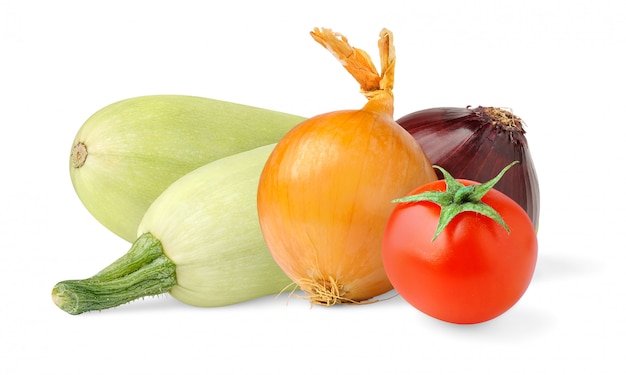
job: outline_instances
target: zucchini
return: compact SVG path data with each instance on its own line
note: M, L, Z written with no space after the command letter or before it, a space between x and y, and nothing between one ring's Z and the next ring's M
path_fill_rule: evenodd
M154 95L130 98L111 104L94 113L80 128L73 142L70 159L70 176L75 191L85 207L100 223L122 238L132 243L136 238L138 225L150 204L172 183L185 174L205 164L223 157L276 142L289 130L304 119L302 117L234 103L199 97L178 95Z
M127 253L89 279L62 281L55 285L52 292L53 301L61 309L74 315L88 311L108 309L140 298L169 292L173 297L189 305L208 307L228 305L280 292L292 282L274 261L263 239L257 214L256 200L259 177L266 161L275 144L270 144L212 162L185 175L168 187L150 206L139 225L138 236Z

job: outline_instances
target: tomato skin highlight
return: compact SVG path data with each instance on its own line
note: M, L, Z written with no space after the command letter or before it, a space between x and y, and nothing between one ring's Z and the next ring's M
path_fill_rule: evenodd
M502 314L516 304L530 284L537 261L538 244L533 224L524 210L510 198L497 190L491 189L481 200L499 213L510 228L510 233L493 220L475 212L463 212L457 215L433 242L432 238L437 226L441 209L437 204L430 202L416 202L398 203L389 217L384 234L382 252L385 270L396 291L412 306L431 317L451 323L470 324L485 322ZM417 194L425 191L446 191L445 181L440 180L422 186L412 191L409 195ZM465 185L476 184L472 181L456 179Z

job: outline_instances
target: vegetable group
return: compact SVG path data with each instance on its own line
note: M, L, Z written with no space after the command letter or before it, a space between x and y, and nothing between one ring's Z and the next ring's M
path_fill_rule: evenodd
M505 172L506 167L497 177L481 185L476 182L461 179L456 180L445 170L441 169L445 178L422 186L412 191L408 197L400 199L390 216L385 232L383 244L383 256L385 269L394 287L403 298L417 309L435 318L452 323L467 324L484 322L500 315L513 306L524 294L532 278L537 258L537 240L532 222L521 206L504 194L492 188Z
M383 267L381 253L382 236L387 218L393 207L391 200L408 192L414 187L437 179L434 170L417 142L393 120L393 97L392 93L395 58L391 32L383 30L380 35L381 72L380 76L366 53L349 45L346 38L327 29L315 29L312 33L313 38L333 53L358 82L368 101L362 109L337 111L319 115L302 122L281 139L270 156L260 178L258 194L258 211L263 235L275 260L312 303L327 305L342 303L357 303L368 300L392 289Z
M393 92L396 57L392 33L384 28L379 35L380 74L367 53L350 45L344 35L316 27L310 35L334 55L359 84L368 101L361 109L330 112L307 118L227 102L191 96L145 96L120 101L98 111L81 127L73 143L69 171L77 194L91 214L114 233L133 243L128 252L90 278L58 282L51 291L54 303L69 314L112 308L146 296L168 293L186 304L207 307L234 304L292 288L314 304L368 303L394 288L409 304L432 317L452 323L467 324L489 321L511 308L527 290L537 261L536 229L539 215L539 192L537 179L520 119L505 110L493 108L436 108L412 113L395 121Z
M176 95L154 95L131 98L108 105L95 113L82 125L74 139L70 160L70 175L75 191L89 212L100 222L116 234L131 242L136 239L138 225L149 206L168 186L186 173L222 157L249 150L259 146L276 143L287 131L301 121L302 117L249 106L200 97Z
M256 214L256 195L258 179L265 162L275 144L271 144L214 161L189 173L172 184L154 202L145 214L138 228L138 236L128 253L93 277L83 280L70 280L57 283L52 292L54 302L62 309L71 314L79 314L86 311L107 309L143 297L167 292L184 303L197 306L223 306L279 292L291 282L272 258L263 240Z

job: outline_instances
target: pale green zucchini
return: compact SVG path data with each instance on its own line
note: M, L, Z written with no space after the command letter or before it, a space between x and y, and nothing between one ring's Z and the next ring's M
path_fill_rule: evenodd
M228 305L279 292L292 283L272 258L262 236L256 208L256 199L259 177L266 161L275 144L270 144L212 162L187 174L172 184L154 201L145 214L139 226L137 239L126 254L94 276L88 279L61 281L52 290L53 301L62 309L71 314L79 314L86 311L107 309L144 297L168 292L177 299L189 305L208 307Z
M70 160L70 175L75 191L86 208L99 222L116 234L131 242L135 240L138 225L149 205L173 182L185 174L207 163L226 156L276 142L289 130L304 119L299 116L238 104L200 97L175 95L156 95L131 98L114 103L94 113L80 128L73 142Z

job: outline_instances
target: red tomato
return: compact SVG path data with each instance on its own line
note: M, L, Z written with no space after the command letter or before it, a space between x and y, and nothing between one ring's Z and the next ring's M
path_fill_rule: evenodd
M429 201L398 203L390 215L384 234L382 250L384 266L390 281L400 296L420 311L435 318L452 323L467 324L480 323L497 317L512 307L522 297L530 283L536 264L538 247L535 229L526 212L510 198L497 190L491 189L481 200L496 210L508 225L510 233L502 226L492 219L474 212L462 212L453 218L436 239L432 241L439 219L441 207ZM415 189L410 195L428 191L446 191L446 181L439 180ZM456 179L464 185L477 184L472 181Z

